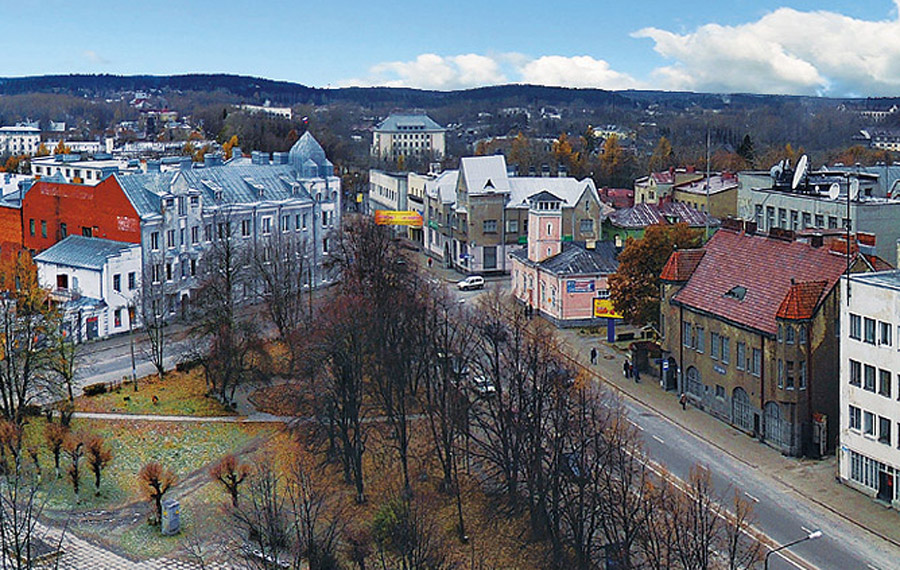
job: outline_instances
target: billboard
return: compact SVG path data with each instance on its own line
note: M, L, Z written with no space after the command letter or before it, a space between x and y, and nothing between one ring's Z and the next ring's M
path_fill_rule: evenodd
M596 318L610 318L621 319L624 317L615 311L614 307L610 299L605 299L593 298L593 316Z
M403 211L375 210L375 223L379 225L396 225L405 226L422 227L423 223L423 219L422 215L414 211Z
M593 293L595 290L595 281L592 279L575 279L566 281L566 293Z

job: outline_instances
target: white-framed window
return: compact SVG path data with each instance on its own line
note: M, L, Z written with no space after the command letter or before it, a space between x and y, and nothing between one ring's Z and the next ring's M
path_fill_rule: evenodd
M891 399L892 393L892 374L890 370L879 369L878 394Z
M866 435L875 436L875 416L872 412L864 411L863 414L863 433Z
M489 220L483 220L483 233L497 233L497 219L491 219Z
M589 219L582 219L580 222L580 231L583 233L593 233L593 220Z
M174 228L166 231L166 244L167 248L175 248L175 243L176 234Z
M876 320L866 317L864 319L864 342L875 345L876 341Z
M876 376L876 371L875 367L867 364L864 367L864 382L863 387L866 391L875 392L876 390L875 378Z
M850 330L849 335L851 339L861 340L861 317L858 315L850 313Z
M121 292L121 274L114 274L113 277L113 290L117 292Z
M263 216L261 219L261 235L270 235L272 230L272 216Z
M250 219L245 219L241 221L241 233L242 237L249 237L251 232L250 231Z
M891 443L891 423L890 419L885 417L879 416L878 419L879 426L878 435L878 441L883 444L890 445Z
M860 408L856 406L850 405L849 408L849 429L854 430L861 430L862 416L862 412Z
M150 240L151 250L159 250L159 232L155 231L150 233Z
M510 233L518 233L518 220L516 219L509 219L511 220L507 220L507 232Z
M738 342L736 345L736 368L739 370L744 370L746 362L746 345L742 342Z
M759 377L761 373L762 351L756 348L752 348L752 353L751 368L750 370L752 375Z
M890 347L892 344L892 327L891 323L879 322L880 335L879 336L879 344Z

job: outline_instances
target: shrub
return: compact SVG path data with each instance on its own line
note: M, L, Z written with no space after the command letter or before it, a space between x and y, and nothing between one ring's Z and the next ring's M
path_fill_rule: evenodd
M84 386L83 391L84 395L89 397L92 396L103 394L107 392L107 387L106 383L97 383Z

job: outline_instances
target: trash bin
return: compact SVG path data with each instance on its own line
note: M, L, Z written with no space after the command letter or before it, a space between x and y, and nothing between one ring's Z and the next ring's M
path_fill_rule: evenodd
M161 531L163 535L173 535L180 533L180 506L178 501L174 500L165 500L162 504Z

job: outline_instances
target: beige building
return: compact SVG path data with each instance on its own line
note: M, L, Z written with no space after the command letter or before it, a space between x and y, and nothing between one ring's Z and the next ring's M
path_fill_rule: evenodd
M401 156L408 157L414 156L436 160L444 158L446 146L445 137L446 129L439 125L426 115L391 115L374 128L371 154L378 158L395 160Z
M634 185L635 194L634 205L645 203L656 204L670 196L674 185L692 182L700 179L704 176L696 171L682 168L676 169L672 168L667 171L657 172L635 180Z
M711 175L708 180L705 176L695 180L675 184L672 188L672 198L674 202L686 204L695 209L721 219L737 216L738 193L739 185L737 175L724 173L719 175Z

